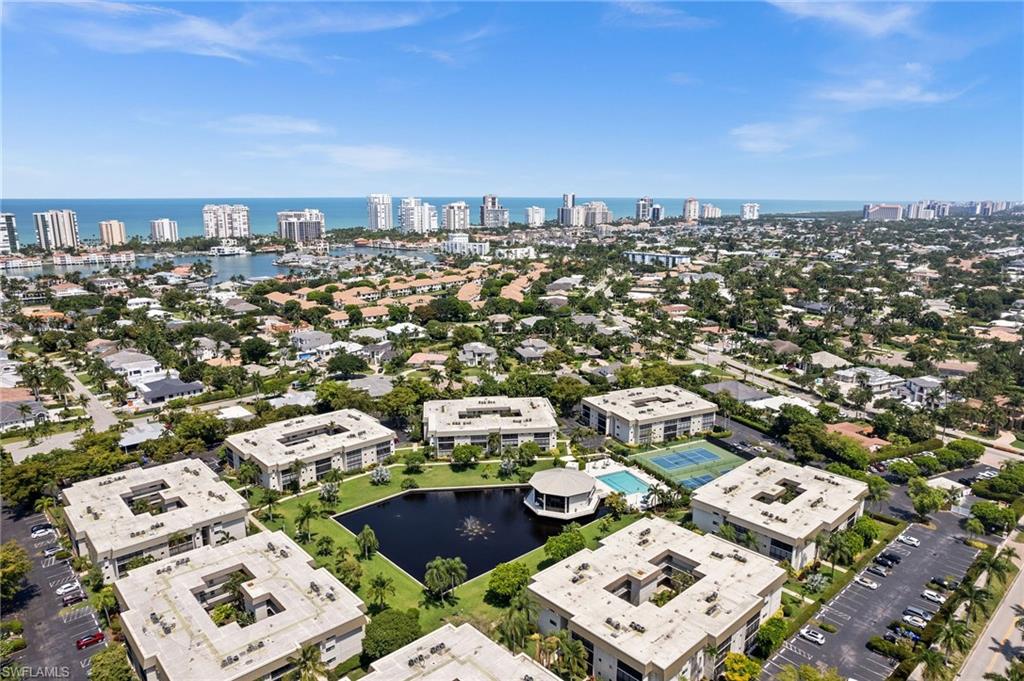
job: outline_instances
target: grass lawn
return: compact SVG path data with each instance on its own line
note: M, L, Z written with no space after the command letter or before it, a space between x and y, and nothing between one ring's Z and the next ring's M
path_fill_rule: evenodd
M1016 438L1013 443L1011 443L1013 447L1024 450L1024 439L1020 439L1018 436L1017 440Z
M363 571L358 594L364 598L370 579L381 574L393 580L395 592L388 600L388 606L398 609L419 608L424 632L436 629L448 620L474 622L486 631L490 629L500 610L484 601L489 572L456 588L453 598L442 604L427 599L420 583L386 558L387 546L382 546L381 551L361 563ZM359 555L355 536L329 516L384 498L400 491L399 481L402 466L393 467L393 482L388 486L371 486L368 476L344 480L340 486L340 502L326 515L310 522L311 541L301 543L318 564L334 571L336 556L316 556L315 541L322 536L330 536L334 541L334 547L346 546L353 554ZM487 486L502 483L492 474L484 478L485 466L458 472L446 465L425 467L422 473L414 475L421 489L451 487ZM317 501L316 491L279 503L275 508L275 520L262 522L272 530L282 529L295 539L295 520L300 502ZM543 548L539 547L518 559L526 562L535 572L544 560ZM592 548L605 533L600 530L600 520L584 527L584 533ZM611 523L610 531L620 529L640 516L631 515ZM539 461L529 472L551 467L551 461Z
M55 434L64 433L86 428L88 425L88 419L84 420L64 422L55 422L51 424L51 428L47 435L38 434L37 437L41 443L47 437ZM8 444L16 442L26 441L30 438L28 432L11 435L6 437L0 438L0 445Z

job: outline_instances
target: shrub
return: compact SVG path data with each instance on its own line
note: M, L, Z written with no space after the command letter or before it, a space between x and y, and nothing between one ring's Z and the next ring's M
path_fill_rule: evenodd
M869 639L866 645L871 650L886 657L902 661L910 658L913 654L913 649L911 645L905 642L894 643L885 640L884 638L875 636Z
M758 647L758 651L762 657L766 658L778 648L785 640L789 628L783 619L776 616L768 619L761 625L755 635L755 641ZM793 608L791 604L784 605L784 613L786 608ZM787 617L792 615L786 613Z
M23 624L21 620L16 619L13 619L0 622L0 634L6 634L21 635L23 632Z
M492 571L488 583L488 592L502 600L507 601L524 587L530 579L530 570L524 563L513 561L499 564Z
M417 489L419 486L418 482L414 479L410 477L404 477L401 482L400 486L402 490L406 490Z
M386 609L373 617L365 628L365 635L363 641L363 649L366 656L371 660L376 660L410 643L420 637L421 633L418 610L412 609L406 611Z
M544 546L545 555L553 561L558 562L583 549L586 545L586 541L578 523L570 523L557 535L548 538Z
M818 623L818 627L822 630L829 633L836 633L839 629L834 625L827 622Z

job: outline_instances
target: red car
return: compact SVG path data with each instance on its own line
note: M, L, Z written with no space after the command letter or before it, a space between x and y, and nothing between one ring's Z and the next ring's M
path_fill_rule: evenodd
M79 650L86 648L103 641L105 637L103 632L97 632L88 636L81 638L76 641L76 648Z

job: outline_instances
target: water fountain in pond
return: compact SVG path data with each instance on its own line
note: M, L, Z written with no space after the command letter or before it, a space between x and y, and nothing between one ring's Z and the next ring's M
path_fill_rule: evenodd
M462 520L457 529L462 536L470 541L477 539L487 539L489 535L494 532L490 523L483 522L474 516L468 516Z

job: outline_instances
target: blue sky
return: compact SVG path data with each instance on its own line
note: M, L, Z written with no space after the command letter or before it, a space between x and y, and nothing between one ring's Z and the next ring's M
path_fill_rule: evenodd
M368 4L336 3L8 3L3 4L3 193L11 197L353 196L381 190L397 195L497 194L550 196L567 190L590 196L702 196L818 199L1022 197L1022 31L1024 7L1021 3L564 3Z

